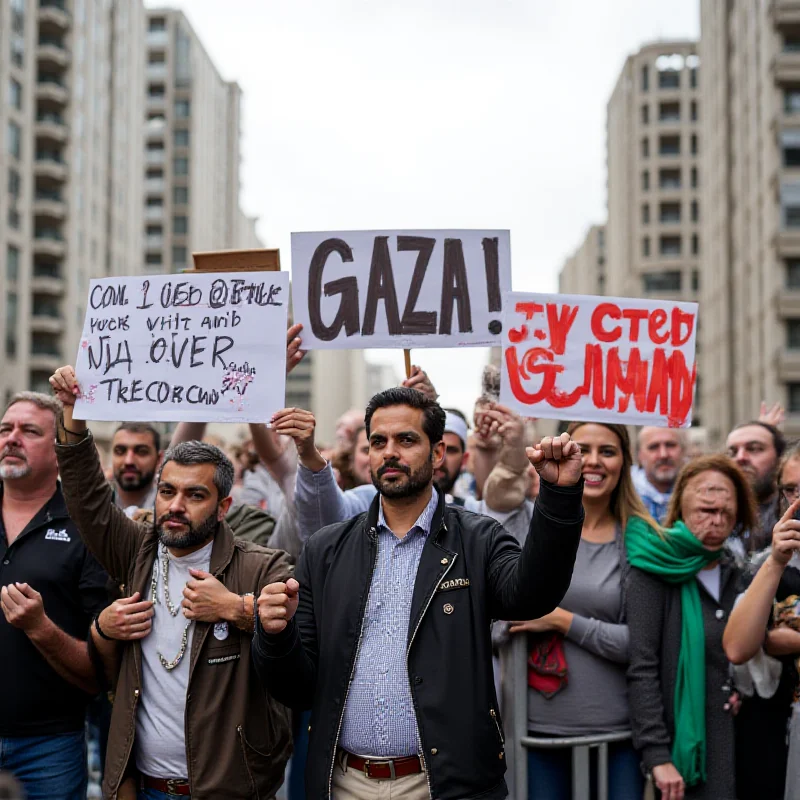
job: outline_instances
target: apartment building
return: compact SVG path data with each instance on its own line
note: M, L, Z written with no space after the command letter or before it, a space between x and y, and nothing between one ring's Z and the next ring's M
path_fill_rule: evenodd
M147 9L146 82L144 194L144 270L159 274L191 267L191 252L260 246L253 220L248 218L239 209L240 125L241 90L236 83L223 80L184 14L172 9Z
M139 0L6 0L0 4L0 173L0 253L2 257L0 332L4 370L0 371L0 400L21 389L49 390L48 377L56 366L74 360L83 320L88 281L92 277L136 273L141 261L141 164L143 144L140 121L144 112L144 10Z
M702 0L700 54L703 66L700 86L703 111L703 241L702 346L706 357L707 406L704 413L709 421L712 444L720 445L733 425L757 415L761 399L784 402L788 412L786 431L790 437L800 436L800 2L785 0L751 3Z
M588 230L583 241L576 251L566 260L559 274L559 292L565 294L577 294L600 295L605 294L605 279L606 225L593 225Z

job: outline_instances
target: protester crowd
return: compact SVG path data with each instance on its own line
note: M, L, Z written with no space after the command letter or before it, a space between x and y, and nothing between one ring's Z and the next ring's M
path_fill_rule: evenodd
M800 675L800 445L785 442L779 406L730 431L725 452L690 456L683 430L627 427L609 423L573 422L559 436L536 439L534 426L498 402L496 376L489 367L470 413L439 407L435 388L422 368L341 417L333 443L318 442L313 409L285 408L235 446L206 435L205 425L181 421L167 444L147 422L123 422L114 434L106 470L88 424L71 413L80 388L70 366L52 375L53 395L24 392L11 398L0 423L0 797L83 800L87 791L87 737L101 755L104 797L137 800L228 798L379 798L504 798L507 747L497 689L512 642L524 636L527 659L527 716L530 735L545 738L624 734L608 748L608 798L642 799L649 779L662 798L789 800L800 797ZM528 797L540 800L571 798L573 774L569 748L531 748L528 753ZM287 336L287 370L303 357L298 325ZM598 796L598 764L593 760L592 798Z

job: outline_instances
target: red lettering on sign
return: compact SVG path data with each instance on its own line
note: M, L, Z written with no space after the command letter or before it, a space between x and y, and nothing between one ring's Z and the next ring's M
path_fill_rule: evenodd
M623 318L630 320L630 329L629 338L631 342L638 342L639 338L639 334L640 322L648 317L648 312L644 309L625 309L622 313Z
M616 326L608 331L603 325L604 318L607 316L615 320L621 319L622 314L620 309L617 305L610 303L602 303L597 306L592 314L591 321L591 329L596 339L602 342L613 342L618 340L622 334L621 326Z
M659 345L665 344L668 340L670 335L668 331L662 334L660 330L666 322L668 318L666 311L662 309L657 309L651 313L648 323L648 334L650 339L654 344Z
M528 335L528 330L527 326L523 325L518 328L510 328L508 332L508 340L513 343L517 344L525 340Z
M508 347L505 352L506 361L512 392L517 400L523 403L532 404L545 400L551 393L554 388L557 374L564 372L564 366L553 364L553 355L550 351L543 348L531 348L524 354L521 363L518 359L515 347ZM543 374L542 384L538 392L532 394L526 391L522 385L522 379L528 380L532 374ZM536 363L539 358L544 359L545 363Z
M534 315L538 312L544 311L544 306L540 304L531 302L518 302L515 307L515 313L524 313L527 321L530 321Z
M547 303L547 315L550 332L550 344L555 355L564 355L567 337L578 313L578 306L572 307L568 305L562 305L560 313L556 304L552 303Z
M672 339L671 344L675 347L679 347L688 342L692 334L694 326L694 315L683 311L679 308L675 307L672 312ZM686 328L685 335L680 328L685 325Z

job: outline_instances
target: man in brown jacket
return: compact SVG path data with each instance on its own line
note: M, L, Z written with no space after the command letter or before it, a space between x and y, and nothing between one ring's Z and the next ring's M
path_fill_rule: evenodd
M73 367L62 367L49 379L64 408L56 447L66 504L87 546L116 582L154 602L155 616L142 612L142 620L128 619L131 625L152 626L149 635L124 645L109 738L103 794L114 800L125 777L136 772L141 798L181 796L202 800L272 798L282 782L285 765L292 749L287 711L261 689L251 667L250 650L254 616L254 597L268 584L286 580L293 572L287 554L235 539L224 518L231 502L232 464L218 448L198 442L184 442L166 453L157 487L154 527L132 521L116 506L98 460L92 436L83 421L73 419L72 410L78 390Z

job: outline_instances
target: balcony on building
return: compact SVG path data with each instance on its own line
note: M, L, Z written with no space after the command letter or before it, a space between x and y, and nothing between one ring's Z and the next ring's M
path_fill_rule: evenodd
M37 149L35 157L34 171L37 178L42 178L49 179L53 181L64 181L67 176L67 166L62 157L60 150L48 148Z
M60 296L64 294L66 288L60 263L56 260L48 260L39 256L34 262L31 283L31 288L34 292L45 295Z
M59 106L63 106L68 102L69 94L67 89L61 77L52 72L40 72L37 77L36 90L36 100Z
M64 258L66 251L66 245L62 234L58 227L52 226L38 227L34 229L34 237L33 246L34 258L41 256L56 258Z
M38 19L40 31L44 31L49 32L51 29L56 31L63 32L69 28L70 24L70 15L67 9L67 5L66 0L39 0Z
M165 150L161 149L148 150L146 152L145 162L147 166L153 166L164 165L166 160L165 155Z
M43 67L50 70L58 71L67 67L70 59L70 55L65 45L63 36L57 35L48 35L40 33L38 40L36 52L37 62L40 68Z
M46 370L53 371L63 364L60 338L56 335L48 333L37 332L32 333L29 360L29 367L33 370Z
M46 189L37 187L34 194L33 207L33 214L37 224L41 219L61 221L65 218L67 211L66 203L60 188Z
M44 333L61 334L64 329L64 321L58 300L49 295L34 294L31 313L30 328L33 333Z
M786 26L800 26L800 0L770 0L769 5L769 13L775 25L779 28Z
M66 141L68 134L68 128L61 113L57 111L42 111L37 114L34 129L34 133L38 143L40 141L48 141L61 144Z

